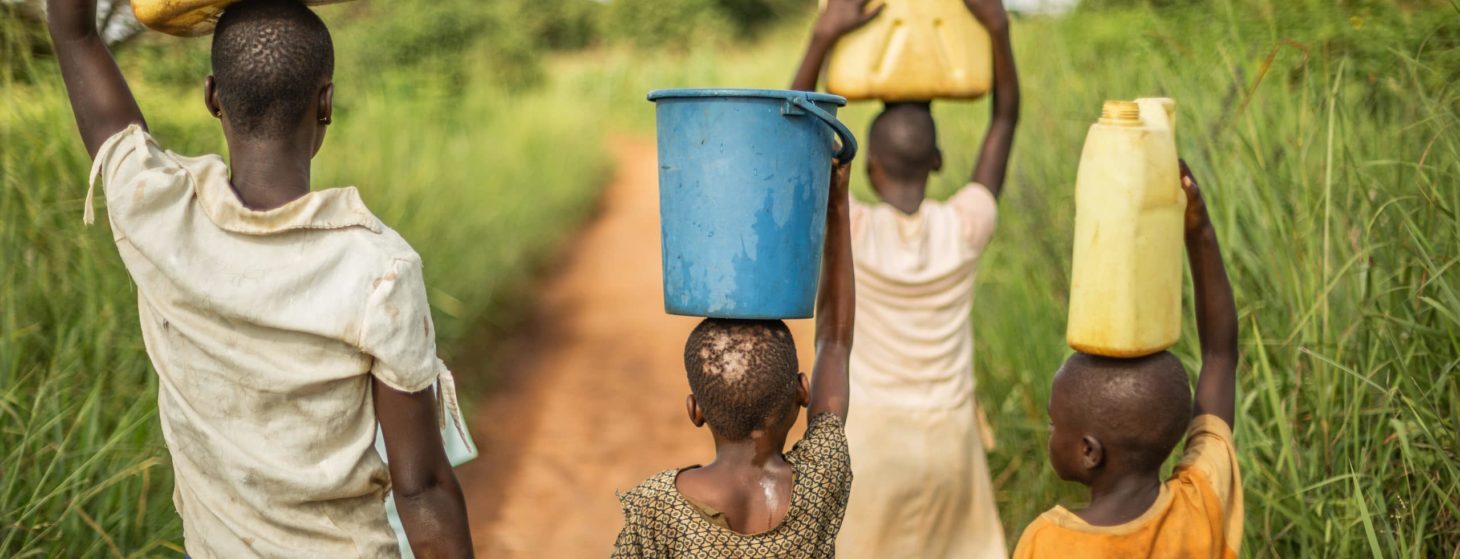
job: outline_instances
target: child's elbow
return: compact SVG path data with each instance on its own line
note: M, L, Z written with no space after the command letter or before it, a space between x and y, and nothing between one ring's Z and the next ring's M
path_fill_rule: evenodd
M433 472L423 472L415 475L405 475L393 480L392 491L398 501L407 501L420 499L437 491L441 490L454 483L454 479L448 479Z

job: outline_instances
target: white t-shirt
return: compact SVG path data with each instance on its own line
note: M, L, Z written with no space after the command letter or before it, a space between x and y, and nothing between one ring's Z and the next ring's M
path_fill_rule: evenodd
M397 557L397 543L384 515L383 500L390 487L389 472L374 449L377 425L370 387L371 377L401 391L417 392L440 380L445 417L461 422L451 375L437 355L419 255L366 208L353 187L316 191L268 212L244 207L230 187L228 168L220 156L183 157L163 149L135 124L112 137L98 150L91 179L102 178L111 228L123 262L136 284L141 327L147 351L159 378L158 411L176 476L174 503L183 520L187 552L194 557Z
M856 302L855 341L850 359L851 396L858 407L864 405L916 409L949 409L967 402L974 392L971 312L978 261L993 234L997 212L996 201L987 188L972 182L945 202L925 200L916 213L908 215L886 204L868 205L853 201L850 214L853 256L856 274Z

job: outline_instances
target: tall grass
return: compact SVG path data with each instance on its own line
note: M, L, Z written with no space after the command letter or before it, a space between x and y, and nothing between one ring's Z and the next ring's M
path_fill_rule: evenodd
M1237 434L1246 500L1245 554L1267 557L1454 557L1460 547L1460 374L1460 83L1460 10L1443 5L1406 12L1381 3L1273 2L1232 0L1161 12L1144 9L1081 12L1059 19L1019 19L1013 32L1024 96L1024 112L995 242L982 265L975 308L978 398L994 423L1000 446L990 454L1001 514L1012 545L1028 522L1054 503L1080 505L1081 488L1060 481L1045 464L1046 406L1051 375L1069 351L1063 341L1069 266L1074 177L1084 134L1104 99L1164 95L1178 99L1178 146L1204 185L1237 295L1241 323L1241 361ZM800 56L804 26L742 50L697 49L645 61L636 53L590 54L558 69L559 78L576 82L585 96L619 112L617 122L649 133L653 111L641 96L649 88L688 86L785 87ZM986 125L987 103L936 103L946 170L932 184L933 195L944 196L965 181ZM1190 308L1178 354L1193 372L1200 362ZM864 130L877 106L863 103L841 111L855 132ZM853 189L869 197L861 176Z
M156 382L138 333L135 292L104 225L84 228L80 220L88 163L56 73L47 60L33 60L28 83L0 82L6 101L0 111L0 403L0 557L176 556L181 553L181 526L171 500L171 472L155 412ZM385 71L345 60L336 76L337 120L314 166L316 187L358 185L368 205L423 255L430 298L444 351L460 350L469 333L481 328L498 331L508 323L534 269L589 210L609 164L598 142L602 129L591 113L554 89L514 94L496 86L492 70L467 54L462 75L446 80L424 70ZM121 57L155 137L180 154L223 151L221 131L203 108L196 90L149 79L141 64L155 62L144 48ZM173 61L178 68L206 68L206 42L171 42L161 48L193 50ZM338 39L343 49L359 40L346 31Z

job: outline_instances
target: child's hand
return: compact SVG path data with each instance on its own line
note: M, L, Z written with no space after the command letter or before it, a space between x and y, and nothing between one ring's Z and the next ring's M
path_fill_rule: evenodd
M964 0L965 5L979 22L983 26L991 32L998 32L1008 28L1008 16L1001 0Z
M1185 161L1179 159L1181 185L1187 199L1185 214L1185 233L1188 237L1199 232L1209 224L1209 219L1203 196L1200 187L1192 175Z
M828 0L826 7L819 15L814 25L814 34L827 39L836 39L860 27L870 21L882 12L886 5L880 6L869 12L864 9L870 0Z
M834 202L846 200L848 195L850 174L850 165L833 159L832 172L830 182L830 199Z

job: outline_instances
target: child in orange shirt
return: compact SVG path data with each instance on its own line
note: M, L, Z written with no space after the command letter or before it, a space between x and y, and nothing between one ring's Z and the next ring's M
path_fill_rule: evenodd
M1198 328L1202 350L1202 367L1193 400L1186 372L1178 360L1167 352L1135 359L1116 359L1076 353L1056 373L1048 406L1051 423L1049 447L1051 465L1062 479L1090 486L1090 505L1076 512L1057 505L1027 526L1015 550L1015 558L1052 557L1071 559L1082 557L1235 557L1240 549L1243 525L1242 491L1231 428L1235 412L1236 310L1218 245L1200 190L1183 161L1181 182L1188 199L1185 220L1185 238L1196 291ZM1184 433L1187 444L1182 458L1171 478L1162 483L1158 471Z

